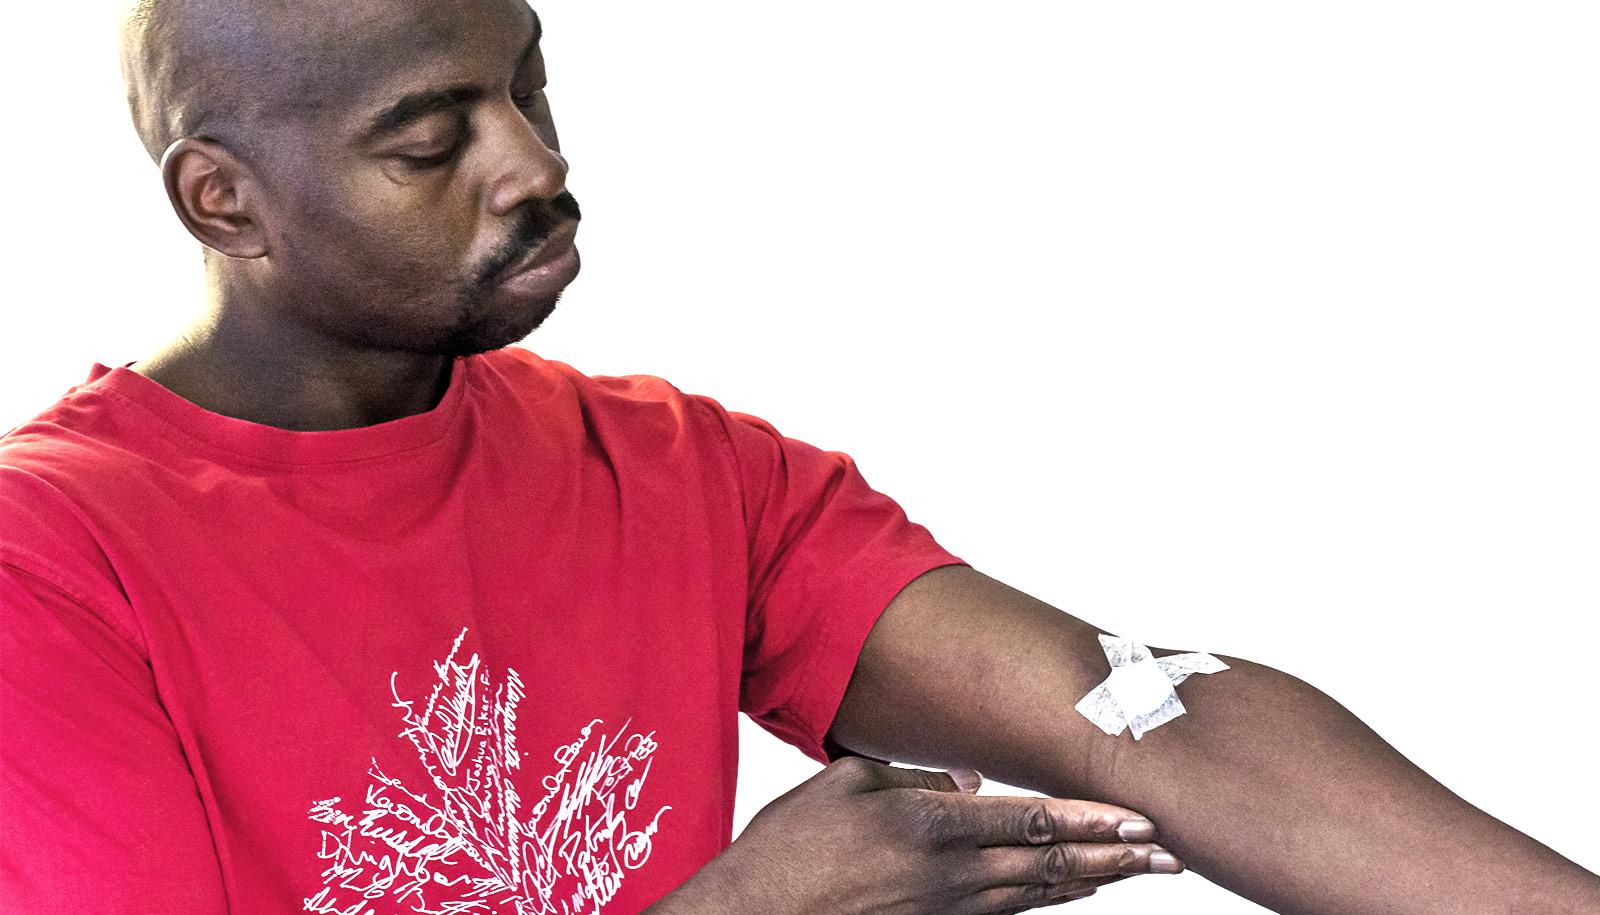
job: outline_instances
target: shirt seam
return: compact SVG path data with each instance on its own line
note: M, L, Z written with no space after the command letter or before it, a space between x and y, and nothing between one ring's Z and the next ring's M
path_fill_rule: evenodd
M142 640L137 638L96 600L83 591L70 584L67 578L52 567L31 557L26 557L13 547L0 546L0 550L10 555L0 555L0 565L27 576L49 587L109 628L125 641L142 657L148 660L149 653L146 647L142 647Z

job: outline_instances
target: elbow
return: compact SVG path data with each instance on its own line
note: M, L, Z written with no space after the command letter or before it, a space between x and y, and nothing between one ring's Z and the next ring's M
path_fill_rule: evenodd
M1112 738L1096 730L1086 738L1093 748L1085 757L1094 760L1084 786L1093 796L1116 804L1138 801L1180 785L1199 791L1212 779L1238 780L1251 772L1271 769L1272 761L1305 740L1322 734L1343 709L1315 686L1283 670L1242 658L1217 655L1229 668L1215 674L1189 677L1175 689L1185 713L1156 727L1135 741L1128 731ZM1154 650L1158 657L1172 653L1164 649Z

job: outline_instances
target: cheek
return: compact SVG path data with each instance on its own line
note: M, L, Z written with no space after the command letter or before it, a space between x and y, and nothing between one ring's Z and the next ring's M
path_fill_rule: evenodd
M281 266L293 274L280 277L281 286L304 321L342 339L360 341L366 345L410 347L433 340L463 319L463 288L474 267L462 251L471 234L463 225L397 199L393 194L336 200L329 194L306 212L294 240L294 250Z
M447 179L412 179L410 184L400 185L376 168L374 176L327 183L325 192L304 194L296 219L299 238L291 245L330 281L358 288L387 290L410 298L457 286L472 268L471 253L475 223L459 189L452 195Z

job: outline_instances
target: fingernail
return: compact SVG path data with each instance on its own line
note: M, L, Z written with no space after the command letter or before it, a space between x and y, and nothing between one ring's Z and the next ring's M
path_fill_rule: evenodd
M1060 901L1073 901L1086 898L1095 894L1098 888L1091 887L1085 890L1079 891L1055 898Z
M1144 842L1152 840L1155 836L1155 827L1152 821L1142 818L1126 819L1118 825L1116 830L1118 835L1123 841L1136 842Z
M961 791L968 793L975 793L981 784L983 779L982 773L975 769L966 768L948 769L948 773Z
M1175 874L1182 872L1184 868L1183 864L1171 853L1163 849L1152 853L1150 860L1150 872L1157 873Z

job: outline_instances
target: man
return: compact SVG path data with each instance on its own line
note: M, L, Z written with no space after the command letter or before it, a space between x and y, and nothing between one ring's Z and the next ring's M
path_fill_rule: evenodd
M1120 875L1189 867L1284 911L1588 911L1600 897L1595 877L1448 794L1319 692L1245 660L1183 685L1187 714L1133 741L1101 734L1072 705L1108 674L1095 629L972 570L861 481L848 460L782 437L766 423L648 377L591 378L512 346L542 322L577 271L576 207L545 102L537 17L517 2L286 3L141 3L124 32L133 115L181 220L206 247L213 313L172 346L132 366L105 368L0 445L6 721L4 871L8 907L28 911L638 911L1009 911L1082 894ZM965 766L1072 801L1038 804L955 794L959 777L884 768L851 757L777 801L728 846L739 708L821 761L847 752L934 766Z

